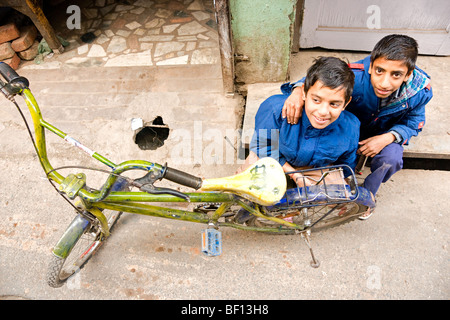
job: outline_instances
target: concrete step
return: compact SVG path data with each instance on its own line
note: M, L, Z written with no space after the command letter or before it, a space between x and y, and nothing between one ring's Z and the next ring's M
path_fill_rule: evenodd
M28 78L30 82L30 88L37 101L46 120L53 123L63 123L102 120L111 120L130 119L134 117L142 118L146 121L151 121L157 116L164 115L167 122L176 123L198 121L214 123L234 124L240 116L236 110L236 104L223 95L221 69L219 65L190 65L186 66L112 67L71 68L66 66L58 69L28 69L18 70L19 74Z
M171 66L162 67L156 66L142 67L74 68L48 69L44 70L38 69L27 69L19 70L19 74L27 78L30 82L30 89L37 94L42 92L48 94L62 93L77 94L106 93L110 94L136 92L186 92L199 91L221 93L223 89L221 70L220 66L214 65L200 65L196 66L177 67Z
M40 82L34 82L30 84L30 88L33 92L56 93L68 93L72 94L93 93L102 93L107 92L111 94L118 94L132 92L182 92L205 91L220 93L222 92L222 79L195 79L175 78L173 79L164 79L140 81L122 80L109 79L97 80L90 80L67 82L54 81Z
M128 105L137 96L145 94L149 104L157 104L164 106L182 105L187 107L194 106L216 106L220 104L222 99L222 95L217 93L192 91L190 92L147 92L149 91L135 92L105 93L104 92L90 93L79 93L73 94L69 92L65 93L59 93L43 91L39 92L32 90L33 94L37 100L41 109L69 107L97 107L101 108L108 107L119 107Z
M45 119L60 122L75 121L108 120L117 120L132 116L139 117L152 113L156 115L163 114L168 114L173 121L180 122L185 122L200 121L214 123L224 123L234 121L236 117L234 105L229 103L231 99L218 99L221 97L216 96L211 99L216 103L208 105L186 105L175 96L161 102L159 98L152 101L149 99L145 104L141 105L135 102L134 97L128 101L128 104L118 104L112 105L108 104L96 105L81 104L77 106L50 106L40 104L41 113ZM192 93L192 98L198 97L199 100L204 99L203 94Z
M241 96L227 97L223 94L221 68L216 65L189 66L168 67L152 66L146 67L74 68L18 70L19 75L27 77L31 83L30 87L39 105L45 120L90 148L117 162L132 158L174 163L187 163L191 166L203 162L221 163L221 157L227 156L227 162L235 163L235 153L238 147L238 132L243 113L243 100ZM26 137L26 132L14 108L8 107L0 109L0 140L1 148L0 157L22 156L33 152ZM134 137L136 131L131 130L131 119L140 118L147 124L152 122L158 115L170 130L169 136L162 147L157 150L142 150L135 144ZM48 152L55 164L75 160L83 164L87 156L52 134L46 134ZM21 98L17 96L17 101L24 106L25 115L26 109ZM3 99L0 105L7 105L7 100Z
M165 79L183 78L188 79L201 79L220 78L222 77L220 65L212 64L206 64L202 65L170 66L139 66L117 67L100 67L72 68L65 66L61 68L49 69L32 69L22 68L16 72L35 81L61 81L92 80L99 80L113 78L120 80L126 80Z

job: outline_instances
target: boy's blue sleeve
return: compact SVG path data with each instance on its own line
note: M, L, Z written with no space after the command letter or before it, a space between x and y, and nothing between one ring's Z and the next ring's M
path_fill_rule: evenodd
M348 130L346 134L346 139L347 137L349 143L347 151L344 153L337 159L336 164L342 164L347 165L354 171L356 167L357 163L357 151L359 147L359 134L360 122L355 116L351 115L350 119L352 119L349 123ZM344 167L344 177L347 177L351 175L350 169L349 171L348 168Z
M390 129L399 133L402 139L399 143L407 145L413 136L417 136L419 132L421 132L423 127L425 124L425 108L426 104L430 101L433 95L431 87L423 90L427 90L420 100L414 99L414 103L417 105L407 106L411 109L404 118Z
M295 82L291 83L289 82L285 83L281 86L281 90L284 95L290 95L292 91L295 87L301 86L304 82L305 81L305 77L303 77L303 78Z
M250 150L256 154L260 158L267 157L271 157L277 160L282 166L286 161L285 157L280 154L279 149L279 134L282 122L281 115L281 108L286 97L279 95L278 95L267 98L260 106L255 117L255 130L250 145Z

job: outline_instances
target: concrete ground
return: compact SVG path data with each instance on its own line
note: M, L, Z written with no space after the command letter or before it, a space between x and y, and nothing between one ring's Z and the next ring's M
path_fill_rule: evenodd
M208 299L229 300L265 299L286 300L321 299L376 300L447 300L450 295L448 277L449 221L446 217L445 193L450 187L450 172L405 170L399 173L380 190L376 214L367 221L356 221L338 228L312 235L312 246L321 266L317 269L311 268L309 250L299 236L275 236L222 228L223 254L218 257L206 257L201 252L201 231L205 226L196 224L128 214L121 217L111 237L80 273L59 289L50 288L44 280L51 249L73 217L72 211L43 178L39 167L31 155L15 155L8 158L3 155L0 164L4 168L0 193L2 218L0 222L0 295L45 300L99 299L200 300ZM14 175L9 169L18 169Z
M446 202L450 188L450 175L449 171L403 170L397 174L380 189L376 214L367 221L358 221L313 235L312 244L316 257L322 262L319 269L309 267L310 255L308 249L299 236L275 236L223 228L223 254L218 257L205 257L200 250L203 225L128 214L121 217L111 237L80 273L59 289L51 289L45 282L45 274L52 248L74 216L73 211L46 181L16 110L8 101L0 98L0 165L2 169L0 195L0 298L47 299L63 300L100 299L198 300L211 299L226 300L268 299L283 300L314 299L391 300L430 299L447 300L450 296L448 252L449 248L449 220L446 216ZM203 177L230 176L240 164L236 154L238 143L236 132L242 127L243 101L241 97L227 98L222 93L220 65L213 63L175 65L119 66L107 67L97 65L98 57L87 57L87 51L77 58L88 58L78 65L64 63L80 54L75 47L60 56L54 56L38 67L21 67L17 73L27 76L45 119L89 147L117 163L130 159L143 159L171 165ZM157 116L161 116L170 129L169 136L157 150L141 150L134 140L135 131L131 128L132 118L142 118L147 124ZM53 166L76 164L104 168L84 153L67 145L61 140L48 134L48 152ZM445 94L446 82L440 80L433 84L437 107L447 99ZM448 67L448 58L430 58L435 66ZM90 186L105 177L87 172ZM427 71L436 79L443 79L442 72ZM105 56L100 59L104 63L115 57ZM442 145L435 140L434 146Z

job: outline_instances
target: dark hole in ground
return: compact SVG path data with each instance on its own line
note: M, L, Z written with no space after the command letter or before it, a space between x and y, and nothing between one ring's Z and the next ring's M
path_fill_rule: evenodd
M450 159L441 159L409 158L403 158L403 168L406 169L414 169L433 170L450 171Z
M403 169L408 169L427 170L431 170L450 171L450 159L428 158L421 158L403 157ZM366 167L370 168L370 160L367 160Z
M162 117L158 116L149 124L145 124L143 128L138 131L135 135L135 142L139 147L140 149L145 150L155 150L160 147L164 145L164 141L168 138L169 134L169 128L163 122Z

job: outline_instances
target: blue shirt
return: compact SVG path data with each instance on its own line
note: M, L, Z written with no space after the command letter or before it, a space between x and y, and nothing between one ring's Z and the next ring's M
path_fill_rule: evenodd
M400 87L398 92L392 94L388 100L383 101L375 95L369 72L370 66L370 55L364 59L350 65L355 75L355 83L351 100L346 109L347 110L357 116L361 123L361 140L377 135L389 132L396 132L399 136L397 142L401 144L409 144L410 139L421 131L425 124L425 106L432 99L433 95L430 83L430 77L422 70L416 66L412 75L405 84ZM294 83L286 83L282 85L281 90L284 94L290 94L293 88L304 82L304 78Z
M295 167L309 166L314 167L321 167L334 164L338 165L345 164L354 169L356 165L360 122L355 116L344 110L335 121L323 129L317 129L312 126L304 111L298 123L293 125L287 123L287 119L283 119L281 114L283 105L288 96L284 95L275 95L270 97L261 104L255 118L255 131L250 146L250 150L257 154L260 158L268 156L277 159L282 166L287 162ZM349 170L344 170L345 176L350 174Z

